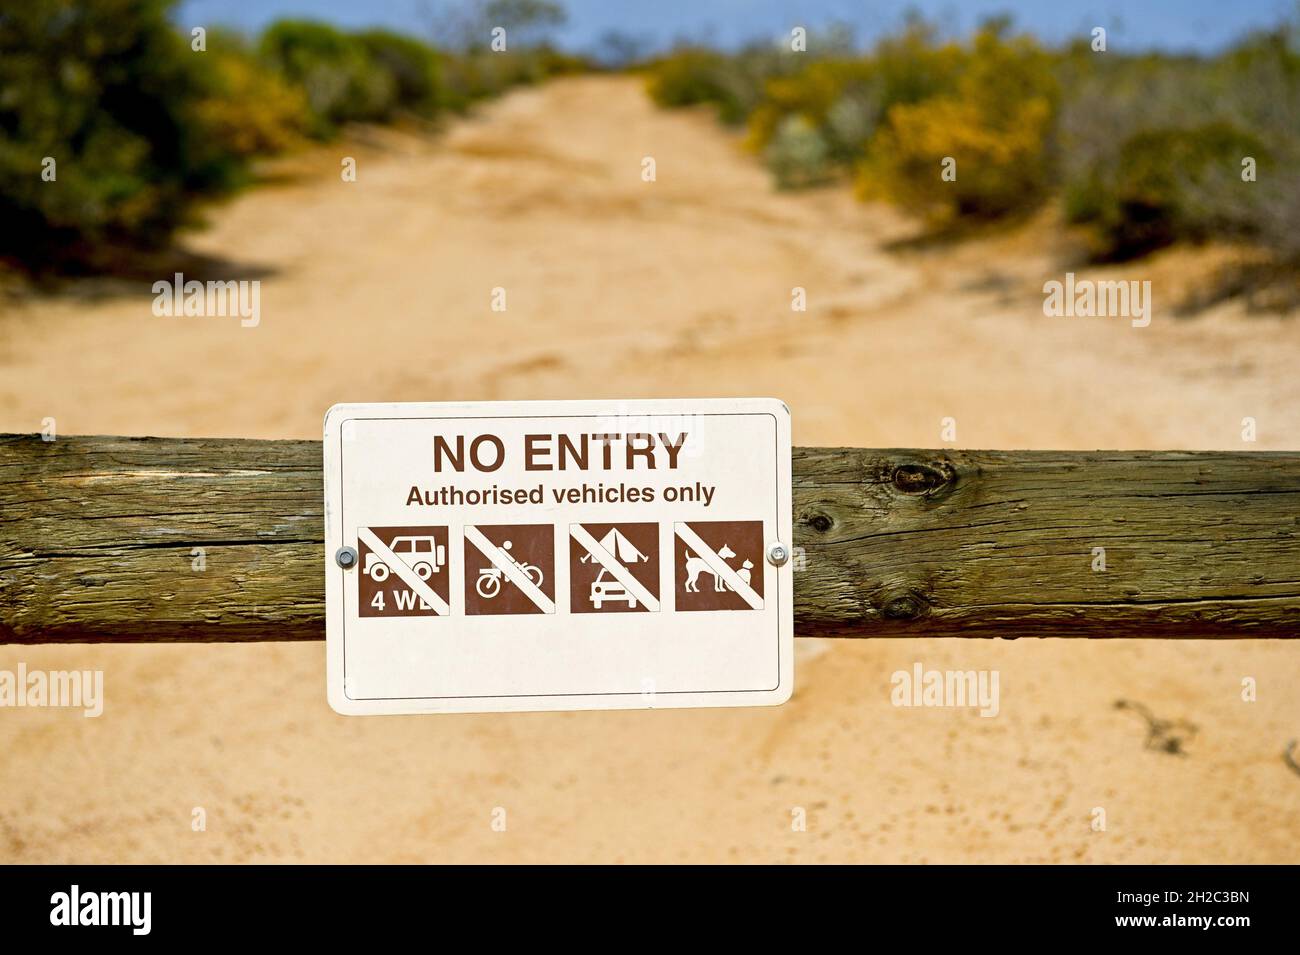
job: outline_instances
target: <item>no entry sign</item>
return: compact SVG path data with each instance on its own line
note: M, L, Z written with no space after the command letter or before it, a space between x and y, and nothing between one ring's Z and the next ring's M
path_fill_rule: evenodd
M786 406L773 398L611 402L521 402L335 405L325 418L324 463L329 702L341 714L362 714L765 705L788 700L793 688L790 419Z

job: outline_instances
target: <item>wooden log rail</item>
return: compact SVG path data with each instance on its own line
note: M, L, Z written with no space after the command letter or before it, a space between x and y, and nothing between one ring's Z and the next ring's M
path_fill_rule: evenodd
M1295 637L1300 628L1300 453L927 451L801 448L794 451L794 524L796 633L805 636L1149 637L1168 638ZM322 640L324 628L321 446L318 442L100 437L68 437L49 442L30 436L0 436L0 639L2 643Z

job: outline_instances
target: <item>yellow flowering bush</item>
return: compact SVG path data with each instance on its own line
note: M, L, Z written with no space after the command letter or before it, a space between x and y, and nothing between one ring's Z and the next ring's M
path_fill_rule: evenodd
M891 107L868 147L858 173L858 189L863 198L880 198L895 202L942 226L959 217L990 218L1027 208L1042 200L1051 186L1053 133L1059 93L1050 57L1030 38L1005 39L997 28L986 28L978 34L952 92L913 103L901 103Z

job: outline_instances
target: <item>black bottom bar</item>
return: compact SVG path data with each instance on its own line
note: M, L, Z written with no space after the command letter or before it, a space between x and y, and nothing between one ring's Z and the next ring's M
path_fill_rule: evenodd
M1191 934L1231 945L1262 930L1277 934L1293 927L1295 870L1286 868L1202 867L1014 868L1010 867L844 868L833 873L784 869L779 873L754 869L613 871L593 880L580 870L549 871L473 868L454 871L414 867L55 867L10 868L0 898L6 940L38 935L56 938L188 941L251 940L267 936L330 942L414 936L432 945L457 943L468 932L493 938L500 929L536 927L536 945L557 930L574 939L594 930L650 941L703 925L772 942L771 932L853 931L854 937L883 939L902 932L925 941L1057 940L1099 936L1185 941Z

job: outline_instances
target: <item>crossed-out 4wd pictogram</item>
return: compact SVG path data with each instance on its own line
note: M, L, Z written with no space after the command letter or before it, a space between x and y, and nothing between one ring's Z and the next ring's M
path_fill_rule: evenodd
M466 524L464 528L465 614L472 615L555 613L554 526L549 524L475 526Z
M359 527L357 532L358 550L358 614L362 617L449 616L450 585L448 530L447 526L402 526L398 527Z

